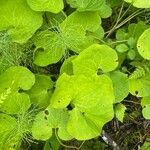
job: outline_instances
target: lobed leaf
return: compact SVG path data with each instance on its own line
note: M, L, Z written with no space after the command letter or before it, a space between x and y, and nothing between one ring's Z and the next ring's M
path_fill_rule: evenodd
M48 11L54 13L59 13L63 8L64 7L63 0L27 0L28 3L31 8L36 11Z
M112 71L117 67L118 63L118 58L117 54L114 49L106 45L92 44L94 45L92 45L80 53L79 56L72 61L73 63L73 71L75 75L79 74L83 74L87 76L92 75L96 75L100 69L101 71L102 69L102 74L104 71L104 73Z
M10 0L4 1L6 0L1 0L0 3L0 20L2 20L0 24L0 31L3 30L8 30L8 31L11 36L13 41L16 42L21 43L25 43L28 39L32 37L32 36L35 32L42 24L42 13L40 12L36 12L31 9L30 8L27 4L26 0Z

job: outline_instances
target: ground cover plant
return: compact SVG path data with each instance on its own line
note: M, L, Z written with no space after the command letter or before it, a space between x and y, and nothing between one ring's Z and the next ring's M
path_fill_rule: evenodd
M150 1L146 0L43 0L0 0L0 150L71 150L69 149L83 150L150 150L150 53Z

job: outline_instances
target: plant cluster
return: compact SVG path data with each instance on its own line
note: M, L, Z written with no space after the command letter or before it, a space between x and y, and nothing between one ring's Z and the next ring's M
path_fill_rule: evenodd
M144 0L60 0L0 0L0 92L0 150L11 150L28 149L23 144L44 141L44 150L58 150L60 145L67 147L62 141L68 141L75 139L79 141L83 141L79 147L71 146L67 148L80 149L86 140L93 139L103 135L106 143L111 142L106 140L103 127L114 118L123 123L126 116L124 115L127 109L124 100L130 97L135 97L140 100L141 112L146 121L150 118L150 27L149 23L150 15L150 1ZM142 150L148 150L149 143L145 142Z

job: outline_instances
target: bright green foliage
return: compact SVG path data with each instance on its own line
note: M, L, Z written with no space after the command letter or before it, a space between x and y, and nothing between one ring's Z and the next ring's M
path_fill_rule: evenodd
M35 32L42 24L42 13L40 12L34 12L27 4L26 0L5 0L1 0L0 3L0 19L1 21L0 26L0 30L8 30L9 33L14 41L19 43L23 43L27 41L28 39L32 37L32 36Z
M71 0L67 0L67 2L72 6L70 7L77 8L78 11L96 11L100 10L102 5L104 4L104 0L75 0L77 1Z
M150 60L150 43L149 45L150 39L150 29L148 29L145 31L144 32L140 37L137 44L138 51L143 58Z
M0 83L1 88L0 91L2 91L2 89L7 88L12 88L12 90L18 90L20 89L25 90L29 90L33 85L35 81L35 78L33 73L26 68L21 66L13 66L15 67L11 67L4 72L0 77L1 78Z
M64 7L63 0L50 0L52 1L48 0L27 0L28 3L31 8L36 11L49 11L53 13L57 13L61 11L63 8Z
M150 149L150 142L146 142L141 146L140 150L146 150Z
M83 29L90 31L95 31L99 28L101 21L101 19L98 13L99 12L80 12L76 11L74 12L66 18L66 20L62 23L68 26L74 26L72 25L77 24L81 26L82 26Z
M95 41L101 39L105 38L104 37L104 33L105 35L103 27L101 25L96 31L92 32L87 32L87 35L92 38L94 38ZM97 42L96 41L96 43L97 43Z
M78 107L86 108L95 107L103 98L103 102L105 98L105 95L108 102L108 103L111 102L114 97L113 95L112 88L112 83L109 78L105 75L97 76L93 76L87 77L83 75L79 75L69 76L65 74L62 74L57 81L56 86L56 90L55 90L51 100L52 107L53 106L57 108L62 108L67 106L71 102L74 104L78 105ZM106 92L107 94L103 93Z
M6 144L5 144L9 138L10 141L12 137L9 135L17 126L17 124L16 119L9 116L5 114L0 114L0 130L1 128L0 134L0 138L1 136L0 141L0 148L1 150L5 149L8 143Z
M85 114L81 112L80 112L78 108L74 108L70 113L70 118L68 122L68 130L70 134L74 137L79 140L86 140L96 137L100 134L100 127L98 126L102 125L100 123L98 124L99 123L95 124L95 123L91 121L92 116L90 119L86 113ZM100 116L94 116L93 119L94 119Z
M104 3L101 7L101 9L99 11L99 15L103 18L107 18L111 16L112 12L112 11L111 7L105 4Z
M60 144L55 134L53 134L51 138L45 142L45 144L43 150L52 150L50 149L54 150L58 150L60 145Z
M116 46L116 50L121 53L127 52L129 49L129 47L125 44L120 44Z
M125 28L124 28L117 30L116 35L116 39L119 41L125 41L122 43L117 45L116 48L119 53L122 52L126 52L124 51L128 52L126 54L127 59L132 60L133 60L139 57L139 54L137 50L137 42L142 33L148 28L148 27L145 22L141 21L137 22L139 23L131 23L125 31Z
M127 54L127 58L131 60L134 60L136 57L136 52L133 50L129 50Z
M130 3L134 4L132 5L138 8L150 8L150 1L148 0L123 0L129 3Z
M77 53L81 52L82 51L93 43L93 41L86 36L86 28L83 28L85 27L81 25L77 23L78 24L74 24L70 25L66 23L62 23L60 26L60 33L62 34L58 35L63 38L61 39L63 42L66 48L67 48Z
M69 76L63 73L57 81L56 86L56 90L55 90L51 100L51 105L56 108L63 108L70 104L73 108L73 109L70 113L72 114L71 115L68 122L68 132L74 137L79 140L84 140L93 138L99 135L103 125L111 119L113 118L113 106L112 106L114 99L112 84L111 80L105 75L99 76L88 77L81 75ZM77 120L81 120L80 122ZM85 120L89 120L88 122ZM95 126L91 126L91 124L93 125ZM94 132L92 131L95 130Z
M69 75L73 75L73 65L72 60L74 60L77 56L76 55L71 57L70 57L64 61L64 62L61 67L60 71L60 75L64 73L68 74Z
M114 107L115 111L114 109L116 117L119 121L123 122L124 116L124 115L126 108L123 104L119 104L115 105L115 109Z
M81 52L81 51L89 46L93 43L94 36L86 36L86 31L95 31L99 30L101 32L99 33L103 38L104 31L100 27L101 20L99 15L98 12L79 12L75 11L75 12L68 16L62 23L57 25L52 28L55 28L51 31L46 30L38 33L34 36L33 40L36 46L36 48L34 56L34 63L39 66L46 66L50 64L53 64L57 62L65 55L65 51L69 49L77 53Z
M72 138L68 133L66 129L66 125L68 120L69 115L66 109L56 109L49 107L48 108L38 114L37 115L34 122L32 129L32 134L35 139L40 140L48 140L52 135L52 130L54 127L55 131L58 127L58 135L61 139L68 140Z
M33 39L37 49L36 50L34 56L34 63L39 66L45 66L58 62L65 54L65 50L67 49L71 49L72 51L79 52L83 50L85 48L90 44L90 42L85 35L86 33L82 26L78 25L73 25L71 26L64 24L60 27L57 28L55 32L48 31L48 30L40 32L36 35L35 35L34 39Z
M141 35L148 27L145 22L141 21L137 22L139 23L133 23L129 25L128 30L128 38L131 39L129 38L134 38L134 39L136 42Z
M81 52L77 58L73 60L73 68L74 74L83 74L87 76L92 75L96 75L99 70L102 70L102 74L104 72L109 72L113 70L117 67L118 63L117 61L118 59L117 52L116 54L115 50L110 47L106 45L102 45L94 44L86 49L82 52Z
M1 112L0 117L0 130L1 128L0 137L0 149L3 150L19 150L21 143L23 137L24 139L27 133L28 133L30 129L29 125L29 121L26 114L20 116L16 116L16 118L12 116L6 115L8 114L2 114Z
M42 108L46 108L49 104L50 102L50 98L52 94L53 84L53 83L49 76L43 75L35 75L36 80L34 85L27 93L29 94L31 101L31 103L33 103L37 105Z
M33 74L27 69L23 67L11 67L3 73L0 77L1 78L0 85L0 101L1 105L0 110L6 113L6 112L12 114L19 113L17 114L25 112L29 107L30 105L30 100L28 95L24 93L18 91L21 90L29 90L33 85L35 81L35 78Z
M129 82L129 90L132 95L135 95L139 97L146 97L150 95L150 73L147 73L146 75L138 79L130 79Z
M34 54L34 63L39 66L46 66L50 64L56 63L57 62L61 59L64 54L65 46L64 46L62 41L60 37L61 36L53 32L47 30L42 32L41 32L35 35L34 39L33 39L36 46L36 50Z
M28 149L25 143L29 143L31 149L35 148L31 143L35 141L43 144L43 150L58 150L67 143L66 147L70 149L91 149L96 150L102 148L97 143L88 148L88 141L85 146L78 148L67 142L69 140L83 141L93 139L92 142L99 141L98 138L102 133L104 141L111 147L115 149L111 144L116 144L112 141L114 136L111 136L108 129L115 120L122 126L126 122L133 122L143 114L144 119L150 119L150 50L149 41L150 43L149 9L138 9L141 8L150 8L150 2L147 0L84 0L0 0L0 85L0 150L13 150ZM129 135L120 141L121 143L116 140L116 142L120 148L135 149L139 146L139 140L132 148L132 142ZM135 132L133 135L141 133L142 128L135 128L130 130ZM140 119L140 126L145 125L145 121ZM137 137L131 139L140 140ZM120 136L121 131L116 133ZM62 140L67 140L64 144Z
M7 96L6 99L3 99L4 102L3 102L1 107L0 110L6 113L13 114L20 114L28 110L30 106L30 99L28 95L24 93L13 92ZM6 95L2 95L4 96L6 96ZM3 94L2 92L1 96L2 94ZM1 98L3 98L2 96Z
M122 101L129 93L129 86L128 79L127 75L119 71L115 71L110 73L110 78L112 79L114 91L115 97L115 102L113 103L118 103Z
M149 112L150 108L150 96L142 98L141 103L141 104L143 108L142 112L144 117L144 118L149 119L150 119L150 110Z

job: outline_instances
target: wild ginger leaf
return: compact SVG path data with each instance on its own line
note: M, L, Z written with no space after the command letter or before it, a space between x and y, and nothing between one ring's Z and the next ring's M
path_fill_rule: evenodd
M99 104L98 103L104 101L102 100L107 99L108 103L111 102L114 97L112 90L112 83L109 78L110 77L105 76L105 75L97 77L87 77L83 75L67 76L69 75L63 74L62 74L57 81L56 85L56 89L53 94L51 100L51 105L56 108L63 108L67 106L71 102L81 108L87 109L91 107L94 107ZM106 92L107 94L104 93ZM106 90L107 88L107 92Z
M28 94L15 92L11 94L7 97L7 99L2 103L2 107L0 109L1 111L6 113L9 114L21 114L25 112L29 109L30 105L31 105L29 96L27 95Z
M52 130L53 128L56 129L58 128L58 137L59 135L61 139L68 140L72 138L67 132L66 128L66 124L69 116L68 112L64 109L56 109L52 108L49 106L48 108L38 114L37 115L33 124L32 129L32 134L35 139L40 140L45 140L49 139L52 135Z
M143 1L139 0L123 0L129 3L130 3L134 4L132 5L138 8L150 8L150 1L148 0L141 0Z
M136 95L138 97L146 97L150 95L150 73L147 73L146 75L138 79L129 79L129 90L132 95Z
M11 67L4 72L0 77L1 78L0 83L0 102L2 102L1 105L0 110L9 114L21 114L27 110L30 106L30 100L28 95L24 93L23 94L23 90L29 90L33 85L35 81L35 78L33 74L27 68L19 66L14 66L16 67ZM20 94L20 90L22 91Z
M70 111L71 116L70 117L67 126L69 134L79 140L86 140L98 136L104 124L113 118L114 113L113 112L113 106L114 96L111 79L105 75L97 76L93 76L87 77L83 75L77 75L69 76L65 74L62 74L57 81L56 86L56 88L53 95L51 99L51 106L55 108L64 108L68 106L70 104L73 109L73 110ZM85 131L87 132L78 132L81 130ZM86 114L85 116L84 118L84 114ZM89 120L88 122L85 120Z
M86 28L80 24L76 23L71 24L67 24L67 19L65 20L64 21L60 26L61 35L59 36L62 36L62 39L66 47L67 48L77 53L79 53L92 44L93 44L93 41L86 36Z
M67 106L71 101L73 98L73 93L75 92L74 89L72 81L73 83L73 81L71 77L71 76L68 75L64 73L64 74L61 75L58 79L56 83L56 88L52 96L51 100L50 104L51 102L52 107L57 108L63 108Z
M66 24L62 24L56 28L54 32L46 30L38 33L34 36L33 40L36 46L36 50L34 54L34 63L39 66L48 66L46 65L57 63L65 54L65 50L67 50L69 49L78 53L87 47L91 44L91 41L86 37L86 33L84 29L80 25L76 24L71 26Z
M25 43L28 39L32 37L32 36L35 32L42 24L42 13L33 11L28 5L26 1L27 0L10 0L4 1L6 0L1 0L0 3L0 19L1 21L0 26L0 30L8 30L8 31L11 36L13 41L16 42L21 43Z
M64 72L65 73L69 75L73 75L73 65L72 60L73 60L78 56L75 55L71 57L70 57L64 61L60 69L60 74L61 76Z
M46 66L50 64L56 63L57 62L61 59L64 54L65 50L65 44L64 46L63 42L57 33L55 33L47 30L45 31L40 32L35 35L33 40L36 46L36 50L34 54L34 63L39 66Z
M102 5L103 5L104 1L105 0L75 0L77 1L71 0L67 0L68 4L69 4L72 6L70 7L77 8L78 11L96 11L100 10Z
M102 69L102 74L104 71L104 73L112 71L117 67L118 63L117 61L118 59L117 52L116 54L115 50L110 47L106 45L102 45L94 44L92 45L80 53L79 56L72 61L73 63L73 71L75 75L79 74L83 74L87 76L92 75L96 75L100 69L101 71Z
M11 67L6 70L2 75L1 73L0 79L1 77L0 84L0 92L4 89L11 87L13 90L17 90L21 89L24 90L28 90L32 87L35 82L35 77L33 73L31 71L24 67L20 66L13 66L15 67Z
M112 12L112 11L111 7L107 5L104 3L101 7L99 11L99 16L100 14L101 18L107 18L111 16Z
M31 8L36 11L48 11L54 13L59 13L63 8L64 7L63 0L27 0L28 3Z
M150 96L142 98L141 103L143 110L142 108L142 113L145 119L150 119L150 110L149 112L150 108Z
M62 24L67 24L67 26L71 26L75 24L79 24L84 30L92 31L96 31L99 27L101 23L101 19L98 13L99 12L80 12L76 11L74 12L66 18L66 20L61 24L64 25Z
M95 137L99 136L100 132L99 127L96 126L90 119L86 118L86 117L83 113L78 110L78 108L75 108L70 112L70 116L67 127L69 133L78 140L86 140L91 139Z
M115 71L110 73L110 78L112 79L114 92L115 96L115 100L114 103L118 103L122 101L129 93L129 84L127 75L119 71Z
M42 109L47 107L48 106L50 102L50 98L52 94L53 84L53 83L49 76L43 75L35 75L35 79L36 79L35 83L31 89L26 93L28 93L30 97L31 103L33 103L37 105L41 108L42 108Z
M123 122L124 116L124 115L126 108L123 104L119 104L115 105L114 109L116 117L119 121Z
M150 37L150 29L145 30L144 32L140 37L137 44L137 48L140 55L145 59L146 59L150 60L150 43L149 45Z

